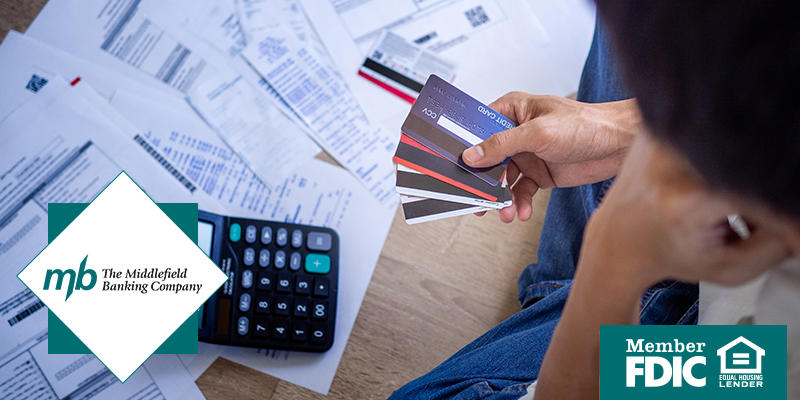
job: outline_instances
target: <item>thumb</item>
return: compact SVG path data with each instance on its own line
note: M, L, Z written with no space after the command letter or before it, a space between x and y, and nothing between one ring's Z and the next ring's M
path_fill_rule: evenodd
M527 151L531 143L522 126L500 132L493 135L481 143L473 146L463 152L462 157L468 166L477 168L490 167L498 164L507 158L522 152Z

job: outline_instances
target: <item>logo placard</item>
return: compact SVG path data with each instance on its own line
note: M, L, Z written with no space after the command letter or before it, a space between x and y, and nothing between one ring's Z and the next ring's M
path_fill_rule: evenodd
M782 326L733 325L735 326L601 326L600 385L600 399L636 398L685 400L715 398L738 399L765 398L786 398L787 388L787 327Z
M53 211L48 222L50 243L18 276L48 307L49 352L57 344L74 349L91 351L123 383L152 354L169 343L169 348L177 348L171 340L175 337L186 337L182 333L188 327L196 340L197 323L189 320L201 306L228 278L165 212L176 204L156 204L123 172L87 206L71 204L63 210L76 209L78 215L72 219ZM189 226L197 227L197 205L190 205L195 211L188 214ZM60 220L66 228L51 230ZM183 215L180 225L186 226Z

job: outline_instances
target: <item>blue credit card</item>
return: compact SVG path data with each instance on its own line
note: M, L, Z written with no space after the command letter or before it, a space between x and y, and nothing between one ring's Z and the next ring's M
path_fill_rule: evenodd
M487 139L494 134L517 126L517 124L435 75L431 75L419 95L402 127L401 131L435 152L490 184L494 186L499 185L502 181L509 159L495 166L486 168L473 168L466 165L461 157L464 150Z

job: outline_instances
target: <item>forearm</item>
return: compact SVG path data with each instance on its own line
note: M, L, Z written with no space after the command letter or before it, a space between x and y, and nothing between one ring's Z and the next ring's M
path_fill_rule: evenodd
M637 324L640 298L645 289L642 283L631 282L628 276L618 269L588 264L600 260L582 260L579 264L570 294L540 370L535 399L588 399L597 398L599 394L599 371L600 325L610 325Z

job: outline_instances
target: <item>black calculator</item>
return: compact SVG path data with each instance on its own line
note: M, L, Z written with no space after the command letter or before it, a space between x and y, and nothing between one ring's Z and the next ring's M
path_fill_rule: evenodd
M312 352L324 352L331 348L334 336L339 268L339 237L332 229L296 224L230 217L199 211L198 226L198 244L229 278L199 311L199 340L211 343L260 348Z

